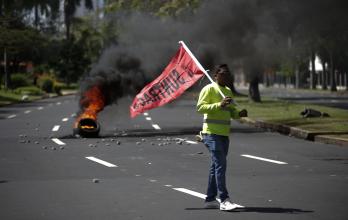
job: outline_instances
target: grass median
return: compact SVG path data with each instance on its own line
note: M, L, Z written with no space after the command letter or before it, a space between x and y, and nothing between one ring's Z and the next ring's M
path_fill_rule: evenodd
M288 125L288 126L295 127L314 132L348 132L348 110L344 110L336 108L328 107L317 105L296 103L287 101L279 100L263 97L262 103L258 103L250 102L247 97L237 97L236 100L241 107L248 109L249 117L256 120L261 120L265 122ZM303 118L300 113L306 108L311 108L321 112L329 113L330 117Z
M8 105L9 104L21 102L26 101L30 101L39 99L43 96L39 95L27 95L27 99L25 100L23 100L23 94L19 93L19 94L9 90L0 90L0 106Z

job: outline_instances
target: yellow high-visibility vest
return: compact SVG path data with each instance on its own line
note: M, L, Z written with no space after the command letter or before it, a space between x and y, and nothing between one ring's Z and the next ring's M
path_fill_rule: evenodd
M232 97L232 92L228 87L224 87L220 86L216 83L212 83L207 85L201 90L197 104L197 112L204 114L204 117L202 133L207 134L215 134L225 136L229 136L230 130L230 118L237 119L239 118L238 110L236 109L235 105L231 104L223 108L219 106L223 98L216 87L218 87L226 97Z

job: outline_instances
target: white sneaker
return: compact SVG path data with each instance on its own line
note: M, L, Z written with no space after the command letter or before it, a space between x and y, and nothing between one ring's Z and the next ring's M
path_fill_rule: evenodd
M235 209L239 207L240 206L234 203L230 203L232 202L228 199L224 200L226 201L220 203L220 210L225 211L229 211Z
M205 204L205 209L215 209L219 208L219 202L215 200L214 201L206 202L205 202L204 206Z
M203 137L202 132L201 130L198 135L195 136L197 142L202 142L203 141Z

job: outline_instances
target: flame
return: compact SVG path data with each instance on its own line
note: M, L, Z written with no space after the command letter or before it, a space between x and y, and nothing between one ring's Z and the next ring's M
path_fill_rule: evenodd
M83 129L94 129L95 127L94 126L84 125L80 127Z
M94 86L90 89L86 91L80 101L81 106L83 107L83 111L76 120L75 123L75 128L77 128L80 120L83 119L87 118L95 120L97 119L97 113L104 109L105 104L105 100L101 90L99 86L95 85L97 86ZM91 126L85 125L83 128L91 129L95 127Z

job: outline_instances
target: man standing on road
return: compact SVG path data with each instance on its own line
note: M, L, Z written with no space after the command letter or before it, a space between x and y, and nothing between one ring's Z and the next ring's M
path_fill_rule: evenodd
M209 179L207 192L207 196L205 200L205 208L219 208L226 211L234 209L238 207L238 204L231 203L226 186L226 180L225 176L227 164L226 158L228 153L229 144L230 122L231 118L247 117L247 112L244 108L242 111L238 111L233 103L231 90L226 85L230 76L230 72L228 67L226 64L222 64L216 67L214 74L215 82L205 86L200 93L197 105L197 111L202 114L204 114L204 120L202 134L203 142L209 150L211 157L211 165L209 175ZM216 200L216 196L219 195L221 201L219 205ZM219 89L220 89L226 98L222 98Z

